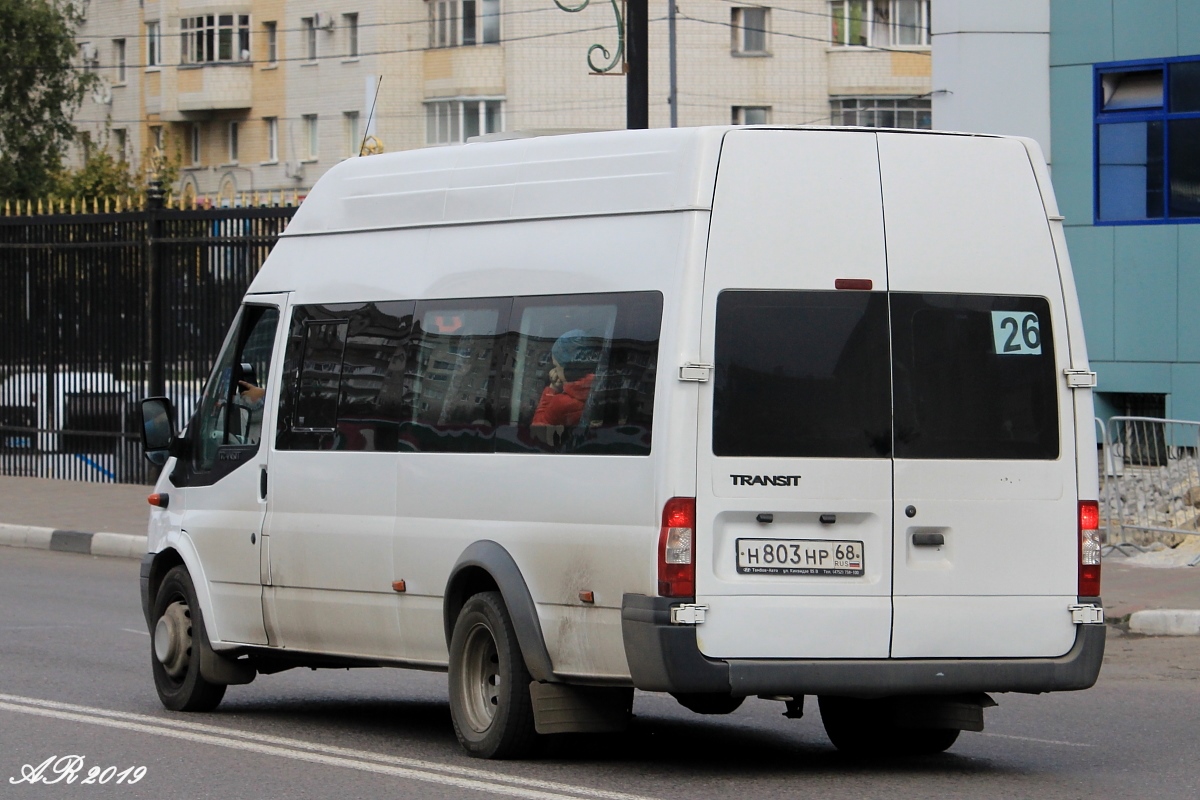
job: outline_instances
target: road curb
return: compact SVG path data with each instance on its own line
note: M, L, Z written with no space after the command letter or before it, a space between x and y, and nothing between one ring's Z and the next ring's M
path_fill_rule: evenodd
M140 558L147 550L147 536L104 532L87 532L0 523L0 546L22 547L111 557Z
M1191 636L1200 635L1200 610L1172 609L1152 609L1134 612L1129 619L1129 629L1131 633L1158 636Z

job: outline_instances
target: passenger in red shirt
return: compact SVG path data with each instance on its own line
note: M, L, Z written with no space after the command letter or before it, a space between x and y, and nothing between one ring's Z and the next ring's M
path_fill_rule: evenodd
M553 366L549 373L550 383L542 394L532 420L532 425L560 426L569 427L576 425L580 421L595 377L596 355L594 347L582 330L575 329L564 334L557 339L551 350Z

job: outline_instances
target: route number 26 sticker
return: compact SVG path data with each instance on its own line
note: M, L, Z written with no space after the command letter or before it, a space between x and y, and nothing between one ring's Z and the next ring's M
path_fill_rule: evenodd
M1042 354L1040 326L1038 316L1031 312L1001 311L991 311L992 317L995 352L999 355L1038 355Z

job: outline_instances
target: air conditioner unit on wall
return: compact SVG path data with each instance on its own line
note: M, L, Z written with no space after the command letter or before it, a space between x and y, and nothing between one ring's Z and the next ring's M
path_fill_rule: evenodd
M323 12L319 11L314 13L313 18L314 27L321 29L332 29L335 23L333 15L328 12Z
M88 62L97 62L99 58L98 50L95 45L89 42L81 45L80 50L80 54L83 61Z

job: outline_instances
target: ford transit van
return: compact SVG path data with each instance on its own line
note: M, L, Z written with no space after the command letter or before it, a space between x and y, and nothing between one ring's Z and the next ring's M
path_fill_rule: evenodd
M177 436L168 399L145 400L147 455L161 465L140 580L158 694L169 709L211 710L230 686L287 668L393 666L447 671L453 723L462 746L478 757L520 757L548 733L619 730L629 721L634 689L669 693L697 713L732 713L748 696L780 701L794 718L814 695L831 742L846 751L929 753L948 749L962 730L980 730L992 693L1082 690L1096 681L1104 646L1092 385L1072 274L1043 155L1030 139L857 129L715 127L519 138L345 160L318 181L248 290L194 414Z

